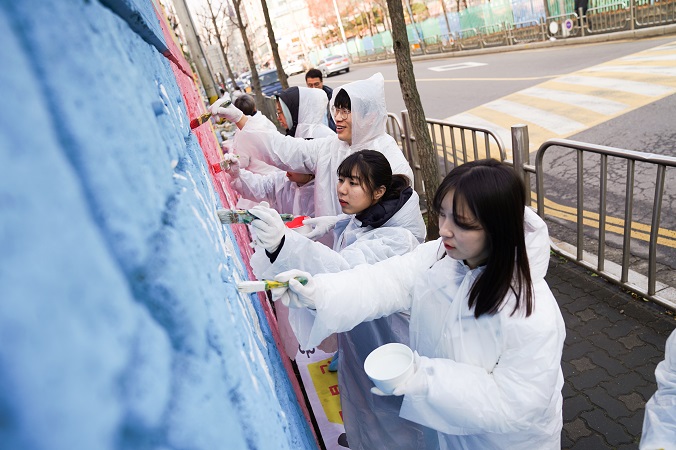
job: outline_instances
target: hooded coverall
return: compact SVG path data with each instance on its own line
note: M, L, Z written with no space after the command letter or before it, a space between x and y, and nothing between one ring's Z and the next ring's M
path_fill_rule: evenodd
M484 267L472 269L446 255L441 239L420 245L411 253L390 258L374 265L364 265L334 274L321 274L314 277L316 310L311 314L312 321L291 323L302 345L310 347L327 335L352 329L360 323L410 308L410 346L421 354L419 366L407 384L400 416L438 431L437 443L443 449L560 449L560 434L562 426L562 385L561 356L566 332L559 308L544 278L549 264L549 240L546 224L527 207L524 216L525 237L533 287L533 313L528 317L520 310L514 313L514 294L510 291L498 313L475 318L473 309L468 308L468 292Z
M395 397L380 397L372 395L370 391L372 384L363 370L364 361L371 351L381 345L392 342L409 343L409 312L400 312L382 318L360 324L351 330L338 335L339 366L338 375L342 414L348 442L351 450L383 448L393 448L431 450L436 446L429 446L429 441L434 442L437 434L432 430L399 417L402 399ZM426 230L419 206L419 196L408 187L406 200L400 197L403 205L380 227L366 226L354 216L347 216L339 221L334 229L335 238L333 250L293 232L287 232L281 250L272 265L263 249L257 249L251 260L251 265L258 279L271 278L278 273L294 268L305 270L312 274L342 271L361 264L372 264L395 255L402 255L411 251L424 239ZM283 308L290 320L302 320L307 311ZM287 320L279 320L280 334L292 333Z

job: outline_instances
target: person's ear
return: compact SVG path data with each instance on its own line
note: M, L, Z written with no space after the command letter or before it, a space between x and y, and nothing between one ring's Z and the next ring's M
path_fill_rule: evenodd
M373 194L373 198L375 202L379 201L385 193L386 191L386 187L382 185L380 186L374 190Z

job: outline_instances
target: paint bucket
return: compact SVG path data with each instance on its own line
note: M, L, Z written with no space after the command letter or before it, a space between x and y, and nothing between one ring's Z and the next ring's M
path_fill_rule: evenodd
M400 343L391 343L378 347L369 354L364 363L364 370L376 387L386 394L391 394L395 387L403 382L413 374L414 370L414 358L412 350L407 346Z

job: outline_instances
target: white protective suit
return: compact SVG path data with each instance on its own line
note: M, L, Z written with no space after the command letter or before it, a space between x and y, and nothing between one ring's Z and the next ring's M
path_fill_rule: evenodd
M294 137L299 138L320 138L334 136L337 134L327 126L327 112L328 98L322 90L304 87L298 87L299 94L298 117L298 122Z
M676 449L676 330L674 330L666 341L665 360L659 363L655 371L658 388L646 405L640 446L640 450L651 450L660 449L671 450Z
M231 181L231 186L241 194L243 198L256 202L267 201L277 212L297 215L304 215L314 217L314 179L301 186L287 179L286 172L278 171L263 175L253 173L241 168L239 177Z
M338 181L337 170L341 162L349 155L359 150L368 149L379 151L384 154L390 163L393 174L405 174L413 183L413 173L409 164L394 139L386 133L387 110L385 104L383 76L378 73L366 80L356 81L335 89L331 104L340 90L344 89L351 98L352 138L352 146L338 139L337 135L319 139L307 140L293 138L270 131L247 134L247 148L255 149L249 153L252 160L256 159L286 171L315 174L315 211L317 216L335 216L342 213L335 190ZM235 146L237 154L241 150ZM246 130L247 122L241 131Z
M274 169L270 173L262 174L244 169L240 171L240 176L231 182L231 186L241 194L243 198L256 202L267 201L271 207L281 213L297 215L315 216L314 203L314 179L301 187L288 180L284 171ZM336 135L333 131L321 121L325 118L328 100L323 91L299 86L298 122L295 133L296 138L313 139ZM246 153L246 160L250 159L255 148L250 145L246 145L235 149L235 153L241 156ZM236 136L240 133L259 129L258 119L254 120L254 128L249 128L250 118L244 127ZM247 138L241 138L251 144L250 135L246 134ZM264 125L264 130L270 130L269 125ZM256 165L256 157L250 163ZM261 167L269 168L267 164ZM277 132L276 128L271 129ZM268 123L273 123L266 119Z
M269 164L258 152L259 141L258 137L270 133L280 134L273 122L272 122L259 111L253 116L249 116L245 125L241 130L236 130L233 141L233 153L240 156L240 161L241 167L258 174L267 174L281 171L273 164Z
M353 330L338 334L339 369L338 374L343 419L349 445L352 450L390 449L399 448L410 450L431 450L437 447L427 445L436 440L436 434L433 430L400 418L399 414L402 398L373 396L370 391L372 384L363 370L364 361L371 351L381 345L392 342L409 343L409 312L399 312L392 315L357 325ZM263 249L258 249L250 261L257 279L272 278L277 274L295 267L313 274L342 271L362 264L372 264L396 255L403 255L413 250L424 238L426 230L419 206L419 196L410 188L411 196L401 208L380 227L363 226L356 217L344 215L334 229L335 238L334 251L297 233L287 232L284 245L272 265ZM291 309L289 320L311 320L308 310Z
M340 273L315 276L316 313L311 331L294 329L298 337L308 336L303 345L310 346L332 333L349 330L359 323L411 308L410 346L421 355L419 368L405 386L417 387L404 396L400 416L438 431L438 440L442 449L560 449L560 434L562 426L562 394L563 378L560 364L565 333L563 320L557 304L544 278L549 263L549 242L546 224L527 207L525 213L526 242L533 285L534 311L528 318L521 310L513 315L514 298L511 292L498 313L475 318L472 310L468 309L468 294L474 280L483 271L482 267L471 270L461 262L446 256L441 239L420 245L411 253L395 257L371 266L364 265Z

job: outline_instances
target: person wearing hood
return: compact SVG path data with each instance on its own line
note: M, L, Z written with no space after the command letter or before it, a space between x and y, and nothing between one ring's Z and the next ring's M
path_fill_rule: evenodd
M641 438L639 448L643 450L666 449L674 449L676 444L676 331L674 329L667 340L665 348L665 359L658 364L655 373L658 388L649 400L645 406L645 412Z
M286 135L294 137L305 138L318 138L331 136L336 134L327 126L326 119L326 112L328 103L328 99L319 90L302 87L292 87L283 91L277 96L276 103L278 120L286 130Z
M270 173L262 174L244 169L240 166L241 151L236 149L238 156L225 154L223 159L228 163L225 171L230 177L230 184L244 199L254 202L266 201L279 212L302 216L314 216L314 174L287 172L276 170ZM320 91L302 87L292 87L282 92L277 100L278 117L288 136L308 139L312 139L336 134L322 123L328 100ZM241 103L241 97L235 100L234 104L248 116L252 116L241 107L250 103Z
M379 151L363 150L349 155L338 168L337 194L344 214L334 228L334 245L332 250L285 227L278 213L273 209L257 206L249 211L258 218L251 223L261 244L251 258L251 266L257 279L270 279L279 273L292 268L299 268L314 274L345 270L360 264L373 263L410 252L421 242L414 236L424 234L425 225L419 208L417 195L404 175L393 175L387 159ZM343 420L348 444L351 449L393 448L395 442L410 450L427 450L425 434L436 433L425 427L399 418L401 399L373 396L370 391L371 383L362 370L365 359L378 346L391 342L408 344L409 316L405 311L358 325L352 330L338 334L338 382ZM302 320L307 311L297 309L290 311L279 302L276 309L292 321ZM290 356L298 350L297 346L291 349Z
M247 119L248 126L244 129L238 129L235 133L232 146L241 160L239 164L251 172L259 174L269 174L282 172L273 165L269 164L257 157L256 142L256 137L262 133L279 133L275 124L257 110L253 97L248 94L241 94L233 99L233 104ZM220 100L230 100L229 94L226 92Z
M310 224L316 228L309 236L313 238L326 234L336 222L329 217L334 217L341 213L341 207L334 190L337 183L337 168L347 156L359 150L372 149L383 153L390 163L393 173L406 175L413 184L413 172L408 162L394 139L385 132L387 113L384 94L384 78L378 73L368 79L354 82L335 89L329 106L337 126L337 135L311 140L296 139L273 132L261 132L254 135L249 134L250 140L247 145L255 149L257 158L263 162L291 172L310 173L315 174L315 214L323 217L320 223L311 219ZM209 111L216 116L223 117L235 123L241 131L247 128L249 119L238 109L232 105L221 107L228 97L224 96L209 107Z
M312 275L296 269L275 276L276 281L289 281L289 287L272 290L273 297L290 306L312 308L311 321L304 329L294 323L294 330L302 345L310 346L324 335L349 330L362 322L410 309L410 346L414 351L414 372L394 388L392 395L403 398L400 417L437 430L436 442L429 443L445 449L561 449L563 379L561 361L565 330L560 310L544 278L549 264L549 239L546 224L525 205L525 187L512 168L495 160L477 160L454 168L444 179L436 192L432 206L439 215L439 239L421 245L408 254L333 274ZM294 278L301 275L309 279L303 286ZM373 395L385 395L374 386ZM408 448L393 445L386 448Z

